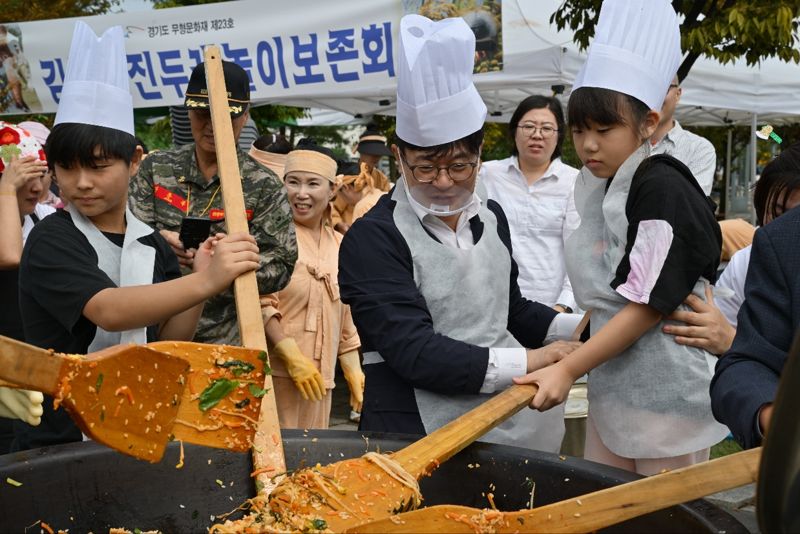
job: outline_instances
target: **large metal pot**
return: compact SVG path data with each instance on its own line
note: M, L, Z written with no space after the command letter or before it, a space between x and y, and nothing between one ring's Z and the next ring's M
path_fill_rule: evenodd
M39 519L54 528L79 533L92 531L99 534L111 527L158 529L169 533L205 531L219 515L234 509L254 493L249 455L186 445L184 467L177 470L178 446L172 443L161 463L153 465L127 457L93 443L81 443L0 456L0 504L0 532L21 532ZM531 482L535 483L534 504L542 505L635 479L636 475L594 463L512 447L475 443L421 482L426 504L459 504L482 507L488 506L485 493L492 492L499 509L514 510L527 507L531 490ZM348 431L285 431L283 435L287 463L290 468L317 463L325 464L363 454L367 450L396 451L413 441L413 437ZM707 532L746 533L746 529L731 516L705 501L694 502L654 513L614 526L611 532ZM5 482L6 476L23 484L19 488Z

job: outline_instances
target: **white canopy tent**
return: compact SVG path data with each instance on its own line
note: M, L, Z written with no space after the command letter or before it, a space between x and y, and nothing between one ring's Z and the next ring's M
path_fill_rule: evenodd
M699 58L682 84L683 93L676 115L682 124L693 126L749 125L751 129L751 143L744 172L737 174L731 183L731 162L730 135L726 155L726 194L729 215L749 216L749 186L756 177L755 134L758 123L778 124L800 121L800 92L796 89L800 76L800 66L775 59L766 59L756 66L747 66L743 60L725 66L709 58ZM503 71L475 75L475 83L488 107L490 121L507 122L519 102L530 94L552 94L560 91L564 101L568 96L572 82L584 60L585 53L579 51L570 30L559 31L548 21L560 4L560 0L504 0L503 5ZM283 104L336 110L343 113L330 115L328 124L359 123L373 114L395 114L395 85L387 84L370 90L346 94L320 95L312 99L282 100ZM312 118L320 113L312 111Z
M573 42L571 30L558 31L548 20L560 4L560 0L538 0L534 1L506 0L503 4L503 71L477 74L474 81L489 109L489 120L507 122L519 101L532 94L552 94L554 87L563 86L564 96L568 95L573 80L585 57ZM712 59L699 58L683 83L683 97L677 112L678 118L683 124L718 126L730 124L751 124L754 113L760 120L775 124L800 121L800 92L796 90L800 75L800 66L775 59L764 60L760 65L751 67L741 61L726 66ZM312 98L280 99L282 104L341 111L358 118L375 114L394 114L395 85L391 83L364 90L316 95Z

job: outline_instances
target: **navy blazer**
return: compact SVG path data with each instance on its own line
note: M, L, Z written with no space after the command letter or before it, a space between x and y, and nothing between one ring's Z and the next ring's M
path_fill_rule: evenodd
M757 231L754 238L750 262L745 284L745 299L738 315L738 328L732 347L718 362L710 388L713 412L716 418L730 428L736 440L746 448L758 447L762 438L757 418L761 406L774 401L780 376L795 333L800 325L800 208L795 208Z

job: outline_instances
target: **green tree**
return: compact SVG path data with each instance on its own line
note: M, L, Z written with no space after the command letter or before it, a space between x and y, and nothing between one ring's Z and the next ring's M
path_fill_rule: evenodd
M798 47L798 35L800 4L797 0L760 0L755 2L748 0L672 0L673 7L681 18L681 45L686 55L678 71L679 80L684 79L700 56L711 57L725 64L743 56L748 65L753 65L766 58L776 57L784 61L800 62L800 51ZM587 48L590 39L594 34L602 0L565 0L549 20L560 29L568 28L574 31L574 41L583 49Z
M0 19L5 22L18 22L84 16L99 15L107 12L113 7L119 5L120 0L3 0L0 15Z

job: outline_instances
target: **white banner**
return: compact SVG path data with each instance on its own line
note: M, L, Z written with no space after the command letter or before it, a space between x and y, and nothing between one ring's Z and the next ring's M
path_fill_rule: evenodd
M394 59L399 21L404 13L431 10L442 5L438 0L351 0L344 2L309 0L241 0L206 5L85 17L81 19L92 27L98 35L111 26L120 25L125 29L130 86L135 108L182 104L189 75L194 66L202 60L202 47L209 44L220 45L223 58L241 65L251 77L251 100L276 102L311 96L320 98L343 95L375 94L376 87L386 87L389 94L393 93L395 72ZM0 114L32 112L55 112L58 104L75 19L0 24ZM493 16L497 24L492 55L475 58L489 70L499 70L502 65L502 42L500 34L500 0L466 3L463 12L443 12L443 16L482 11L480 24L491 26ZM473 28L477 35L486 28Z

